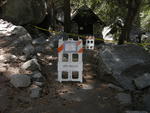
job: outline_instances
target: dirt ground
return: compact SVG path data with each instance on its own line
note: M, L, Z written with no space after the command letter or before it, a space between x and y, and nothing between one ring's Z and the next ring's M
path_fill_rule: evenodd
M0 108L0 113L122 113L125 111L130 109L130 106L124 106L119 103L116 99L115 97L118 92L116 90L108 88L108 83L105 82L98 79L97 80L97 75L92 64L85 59L84 60L84 71L83 73L84 81L83 83L73 82L67 82L59 83L57 80L57 55L56 50L50 52L50 54L43 54L39 57L38 58L41 65L42 69L41 73L45 76L46 80L46 83L43 89L43 93L41 98L36 99L32 99L29 97L28 90L27 88L15 88L10 84L8 80L5 80L6 78L2 81L0 81L0 95ZM4 50L6 46L5 44L2 44L2 40L0 40L1 44L1 48L0 49ZM4 76L4 73L1 73L2 76ZM17 62L13 63L17 65Z

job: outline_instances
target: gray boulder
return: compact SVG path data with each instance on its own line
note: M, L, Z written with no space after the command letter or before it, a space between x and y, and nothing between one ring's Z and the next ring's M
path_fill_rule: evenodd
M33 98L37 98L41 96L41 91L43 90L39 87L35 85L32 85L30 88L30 97Z
M28 70L32 71L41 70L40 66L37 60L38 59L32 59L24 63L21 67L23 70Z
M33 73L32 80L38 82L43 82L44 81L44 77L43 76L40 72L36 72L34 75Z
M1 25L0 29L1 33L0 31L0 39L1 37L5 37L4 39L11 42L9 46L11 47L11 46L15 47L14 46L17 48L23 47L30 43L31 43L32 38L25 28L21 26L17 26L12 24L13 23L10 23L1 19L0 20L0 27Z
M100 49L100 50L97 56L97 72L98 72L100 76L98 76L102 79L106 77L110 77L114 79L116 82L114 83L118 83L126 90L134 90L135 88L134 83L133 85L133 80L141 75L146 72L150 72L150 54L145 51L142 47L134 45L103 45ZM110 80L109 78L108 80Z
M44 85L44 82L40 82L34 81L33 84L38 86L41 87Z
M142 89L147 87L150 86L150 73L145 73L144 75L139 77L135 79L134 80L135 84L138 89Z
M15 87L17 88L24 87L28 87L31 83L31 78L27 75L12 75L10 79L10 83Z
M7 0L7 3L1 7L2 11L2 18L8 21L10 21L14 23L15 24L23 25L26 24L31 23L38 24L42 22L46 14L46 7L45 3L46 4L45 0L35 0L37 1L31 0L18 0L20 1L16 0Z

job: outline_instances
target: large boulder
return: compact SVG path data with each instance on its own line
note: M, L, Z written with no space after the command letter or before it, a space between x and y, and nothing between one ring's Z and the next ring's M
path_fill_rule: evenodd
M0 30L0 38L4 38L2 39L7 40L11 42L11 44L9 45L18 46L18 44L23 45L28 44L26 43L31 43L32 38L25 28L21 26L17 26L12 24L12 23L5 21L1 19L0 20L0 27L1 25Z
M14 24L8 22L1 19L0 20L0 36L1 42L0 40L0 45L4 47L4 46L12 53L10 54L17 55L23 55L23 50L27 45L31 44L32 40L32 38L25 28L21 26L12 25ZM4 55L3 53L2 55Z
M2 11L2 18L8 21L10 21L14 23L15 24L20 25L24 25L29 23L38 24L42 22L45 17L46 13L46 4L45 0L18 0L20 1L16 0L7 0L7 3L5 4L1 7Z
M104 78L109 76L110 77L114 79L112 80L118 81L114 83L119 83L124 89L129 90L134 90L135 88L134 83L133 85L133 80L138 77L144 74L145 73L149 73L150 71L150 56L142 47L134 45L103 45L100 50L97 56L98 64L97 71L99 74L100 78Z

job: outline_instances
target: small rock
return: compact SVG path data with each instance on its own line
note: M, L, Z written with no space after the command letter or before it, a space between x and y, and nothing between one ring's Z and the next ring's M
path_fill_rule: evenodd
M108 83L108 88L116 89L116 90L120 91L124 91L122 88L110 83L109 85Z
M27 70L33 71L40 70L41 70L40 66L37 60L38 59L32 59L24 63L21 67L22 69Z
M44 79L41 73L39 72L37 73L36 73L32 76L33 80L34 81L39 82L43 82L44 80Z
M86 90L90 90L94 88L93 87L91 84L82 84L82 89Z
M121 104L131 104L132 103L131 100L131 96L128 94L124 93L120 93L118 94L117 94L116 98L118 99Z
M135 79L134 80L135 84L138 89L142 89L147 87L150 86L150 73L145 73L144 75L139 77Z
M41 96L41 92L42 90L39 86L33 85L32 85L30 89L31 92L30 95L31 98L39 98Z
M27 57L26 59L26 56L21 56L18 58L22 61L26 61Z
M33 78L40 78L44 76L38 71L35 71L34 73L33 71Z
M23 51L27 58L28 57L29 57L35 53L35 51L34 47L30 44L29 44L26 46L25 47Z
M41 37L40 38L34 39L32 42L32 44L37 45L42 45L46 43L46 42L45 38Z
M146 111L127 111L124 113L149 113Z
M31 78L27 75L12 75L10 79L11 79L10 82L11 84L17 88L20 87L28 87L31 83Z
M45 84L43 82L39 82L35 81L34 83L33 81L33 84L38 86L41 87Z

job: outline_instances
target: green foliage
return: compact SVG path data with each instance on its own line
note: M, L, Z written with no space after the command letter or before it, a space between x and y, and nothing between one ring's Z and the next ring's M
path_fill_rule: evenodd
M82 6L86 4L89 7L96 13L94 14L97 14L102 21L108 25L115 21L115 20L117 17L121 17L121 18L125 19L127 14L127 2L128 4L127 0L71 0L71 5L72 13L76 10ZM149 0L142 0L142 5L140 13L140 19L138 21L141 21L141 24L140 24L142 28L143 29L147 31L150 31L150 5ZM61 7L63 3L63 0L53 0L55 4L55 7ZM137 20L137 18L136 17L136 22ZM137 23L135 22L137 24L139 23L137 22Z
M142 7L141 16L141 25L142 29L144 29L146 31L150 31L150 5L145 5Z
M97 14L102 21L107 24L109 24L113 22L114 20L115 22L116 17L125 17L126 9L124 8L122 8L118 5L116 0L109 1L107 0L79 0L81 1L77 0L71 0L72 5L73 3L74 9L78 9L80 7L84 5L84 1L86 1L86 5L93 10L95 14Z

